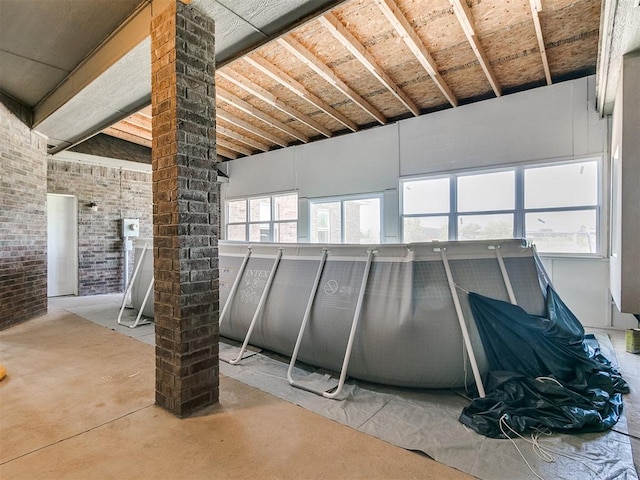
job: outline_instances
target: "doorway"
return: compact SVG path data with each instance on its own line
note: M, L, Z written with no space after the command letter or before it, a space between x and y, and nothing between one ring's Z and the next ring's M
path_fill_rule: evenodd
M47 200L48 264L48 297L71 295L78 295L78 243L77 198L71 195L47 194Z

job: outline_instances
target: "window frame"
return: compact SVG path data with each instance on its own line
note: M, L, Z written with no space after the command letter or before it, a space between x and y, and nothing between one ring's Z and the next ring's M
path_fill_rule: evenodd
M448 217L448 241L458 240L459 234L459 220L460 216L478 215L513 214L513 238L525 238L526 232L526 215L532 213L545 213L579 211L594 211L596 228L595 237L595 252L539 252L545 256L578 257L596 257L600 258L606 255L605 249L606 241L603 237L604 232L603 203L603 157L599 155L590 155L585 157L552 161L530 162L483 168L459 170L445 173L404 177L399 178L399 222L400 238L405 242L405 218ZM584 205L561 207L525 208L525 171L531 169L575 164L595 161L597 170L596 191L597 204L593 205ZM504 172L514 171L514 209L470 211L458 211L458 181L459 177ZM450 205L449 212L404 214L404 189L406 183L442 178L449 178L449 186Z
M269 224L268 241L263 243L284 243L277 241L274 237L276 224L296 224L296 242L298 237L299 205L298 206L299 198L297 191L283 192L278 193L253 195L248 197L230 198L225 200L225 239L229 240L229 226L244 226L245 234L245 238L244 242L262 243L250 240L250 230L252 225L260 225ZM290 196L295 194L296 200L296 219L276 220L276 205L275 198L277 197ZM251 221L251 209L250 211L251 200L268 198L270 202L270 217L268 221ZM229 207L232 202L245 201L246 216L244 222L230 222Z
M335 196L310 198L308 202L308 235L309 243L322 244L325 242L312 242L312 207L314 204L333 203L340 203L340 212L341 216L340 221L340 244L345 244L345 237L346 233L345 224L345 203L351 201L375 199L379 199L379 214L380 230L379 241L375 244L382 244L385 237L384 226L384 196L382 192L371 192L373 193L354 194ZM330 232L330 224L329 229Z

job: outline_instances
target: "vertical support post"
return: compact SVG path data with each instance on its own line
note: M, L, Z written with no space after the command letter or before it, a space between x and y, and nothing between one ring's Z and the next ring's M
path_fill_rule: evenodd
M475 355L470 339L466 323L463 314L456 288L445 251L447 249L441 248L440 252L450 289L463 337L464 341L469 357L474 377L479 394L481 398L485 398L485 392Z
M328 254L328 249L324 248L322 251L322 255L310 294L299 332L291 358L287 374L288 381L292 386L294 383L292 376L292 372L298 355L302 340L311 312L324 267Z
M154 306L156 342L156 404L182 418L219 400L218 340L218 272L219 186L216 182L215 119L215 37L213 20L186 1L170 0L164 10L154 11L151 23L152 172L153 183L154 285Z
M145 325L151 323L147 321L140 322L141 316L142 318L143 311L146 305L154 284L154 279L152 278L150 282L142 303L138 313L135 322L128 328L134 328L140 325Z
M325 392L324 391L323 396L331 399L335 398L340 394L345 382L352 349L358 324L360 319L364 296L369 276L373 256L376 252L374 249L369 249L364 273L358 298L345 354L342 366L338 385L333 393Z
M249 259L251 255L251 248L250 244L247 248L247 252L244 258L233 284L228 296L227 300L219 317L219 324L221 324L224 318L227 311L232 303L238 288L247 265Z
M278 253L276 257L271 271L262 294L246 335L242 346L236 359L229 361L229 363L234 365L241 361L246 350L253 330L258 319L261 315L267 298L281 258L283 253L283 249L279 247Z
M496 257L499 265L508 295L510 301L513 305L517 305L516 299L508 273L502 257L499 244L495 248Z
M117 318L117 324L122 325L121 319L125 306L128 297L131 292L133 285L145 256L148 246L145 242L140 258L135 268L131 279L124 294L124 295L118 317Z

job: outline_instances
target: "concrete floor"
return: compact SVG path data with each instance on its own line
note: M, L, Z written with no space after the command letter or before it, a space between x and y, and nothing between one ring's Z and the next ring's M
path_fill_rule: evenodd
M154 405L154 349L149 343L151 326L133 330L112 326L117 332L90 322L65 309L99 308L114 301L110 296L52 299L47 315L0 332L0 362L7 368L8 376L0 384L0 479L53 479L152 478L225 479L250 477L312 479L317 478L366 479L464 479L472 477L418 454L404 450L334 422L222 375L220 404L189 419L180 420ZM640 356L624 352L624 332L609 331L622 372L634 391L625 397L625 406L637 470L640 462Z
M90 322L63 309L50 307L50 314L0 332L0 361L7 369L8 375L0 384L0 479L173 479L213 479L258 478L263 479L366 478L467 479L472 477L418 454L404 450L344 426L226 377L221 377L221 403L192 418L181 420L154 406L154 347Z

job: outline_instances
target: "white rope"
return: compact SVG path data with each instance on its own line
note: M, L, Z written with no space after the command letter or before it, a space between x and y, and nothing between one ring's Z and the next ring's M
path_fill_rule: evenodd
M512 437L506 432L503 426L507 428L512 433L517 437L532 445L532 449L538 458L547 463L555 463L556 459L553 454L561 456L579 463L583 465L595 475L594 479L598 476L598 472L585 461L578 460L583 457L586 461L591 460L587 456L575 453L571 455L548 446L544 446L539 442L539 438L543 435L548 437L552 432L548 429L536 429L531 435L531 440L524 437L508 425L506 421L507 414L500 416L499 425L500 429L504 436L510 440L531 472L540 480L546 480L535 472L524 456Z
M505 426L518 437L528 442L530 442L514 430L507 424L505 419L507 416L507 414L503 414L499 420L499 426L501 431L506 438L509 439L517 451L520 455L526 465L533 474L540 480L546 480L537 473L529 463L518 446L513 438L504 430L503 425Z

